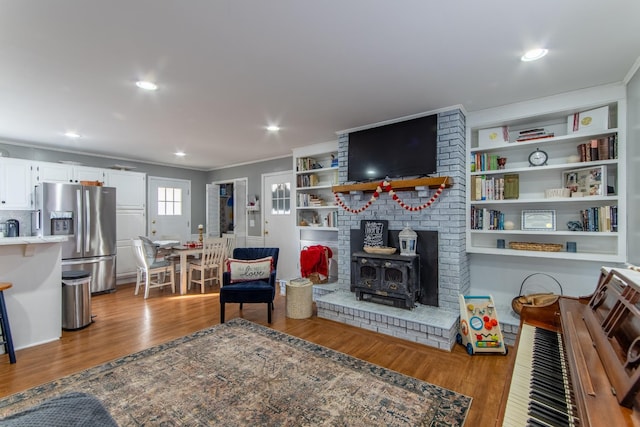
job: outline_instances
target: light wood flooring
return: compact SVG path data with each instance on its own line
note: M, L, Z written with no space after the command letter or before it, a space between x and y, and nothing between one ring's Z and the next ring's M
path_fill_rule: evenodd
M169 290L154 289L146 301L142 295L133 296L134 287L130 284L117 287L117 291L109 294L97 295L92 298L92 311L96 319L89 327L75 331L63 331L61 340L17 351L17 364L9 364L8 355L0 355L0 398L26 389L219 323L219 305L217 292L209 288L204 295L193 290L183 296L171 294ZM494 426L507 375L509 360L515 356L511 350L507 356L490 354L469 356L462 346L456 345L452 352L448 352L316 317L315 313L310 319L290 319L285 317L285 298L277 295L272 328L428 382L462 393L474 399L465 426ZM241 314L237 304L227 304L227 320L239 316L267 327L266 304L245 304Z

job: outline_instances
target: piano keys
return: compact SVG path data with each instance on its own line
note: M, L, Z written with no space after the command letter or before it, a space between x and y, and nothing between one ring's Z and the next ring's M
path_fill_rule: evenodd
M512 376L510 393L504 418L504 425L517 426L577 426L577 412L573 398L566 360L563 350L561 335L556 332L524 324L520 332L520 339L519 350L516 356L515 367ZM526 351L521 350L526 347Z

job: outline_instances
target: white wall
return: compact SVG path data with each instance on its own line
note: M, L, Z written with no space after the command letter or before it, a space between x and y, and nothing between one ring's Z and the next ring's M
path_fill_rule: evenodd
M629 231L628 238L628 262L635 265L640 265L640 194L639 190L640 186L640 72L638 71L640 67L640 57L636 63L636 67L627 85L627 155L628 213L627 222Z

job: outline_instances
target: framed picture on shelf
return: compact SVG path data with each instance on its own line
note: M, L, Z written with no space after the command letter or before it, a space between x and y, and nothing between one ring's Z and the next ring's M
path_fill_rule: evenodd
M607 196L607 186L606 182L607 174L607 170L606 166L594 166L594 167L571 170L563 171L563 187L570 189L572 197L581 196Z
M521 226L521 230L534 231L556 231L556 210L522 210Z

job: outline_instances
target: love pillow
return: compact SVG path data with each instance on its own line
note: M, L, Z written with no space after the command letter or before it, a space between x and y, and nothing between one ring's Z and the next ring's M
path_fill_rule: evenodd
M258 280L269 279L271 273L273 269L273 261L271 256L254 260L242 260L230 258L227 261L227 271L230 272L231 278L230 282L233 283L244 282Z

